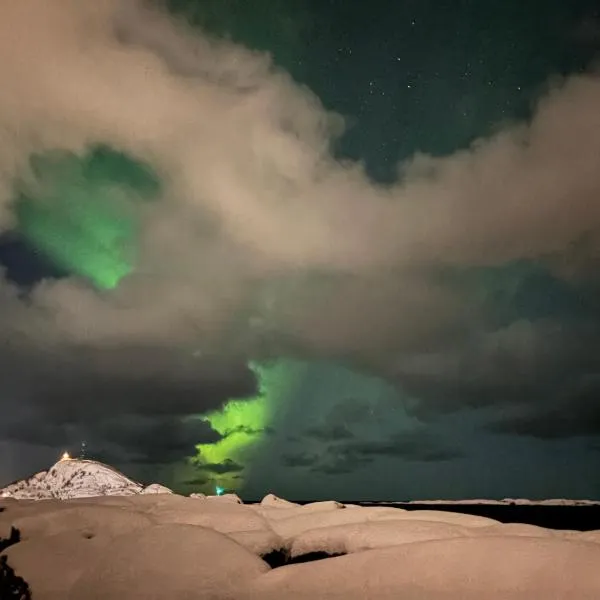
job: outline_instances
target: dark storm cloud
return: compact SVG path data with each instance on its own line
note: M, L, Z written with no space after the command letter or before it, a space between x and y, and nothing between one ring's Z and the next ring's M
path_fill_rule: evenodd
M211 479L207 476L199 476L191 478L190 478L183 481L182 483L187 486L195 486L200 487L206 485L210 480Z
M535 321L521 320L495 330L479 331L451 347L441 348L436 352L405 357L397 363L395 376L398 383L408 394L406 404L412 414L424 421L432 420L441 414L466 409L489 409L505 416L498 417L506 424L491 425L493 429L512 430L516 433L533 434L536 429L551 431L555 437L576 435L595 428L597 376L600 371L600 361L595 351L600 339L600 330L596 320L540 319Z
M600 436L600 373L592 376L586 376L563 389L559 397L559 403L550 403L547 399L543 402L538 399L537 403L522 404L511 411L507 411L487 426L488 430L497 433L514 434L542 439L555 439L585 436Z
M381 456L401 458L408 461L425 462L442 462L462 457L463 453L460 449L448 447L425 431L415 432L410 432L398 434L386 440L380 441L362 441L347 446L344 450L350 457L354 456L365 459L371 459Z
M73 441L69 426L65 424L31 418L21 421L12 420L5 417L1 426L0 424L0 435L3 439L32 445L45 446L52 448L64 448L71 444Z
M353 455L337 455L313 467L312 472L330 475L343 475L352 473L358 469L370 463L372 461Z
M362 399L351 397L343 399L331 408L327 416L328 423L342 422L349 424L358 424L370 418L373 407L373 403L368 398Z
M259 429L247 426L241 425L234 428L228 430L224 433L223 437L228 437L228 436L240 433L245 434L249 436L266 435L274 435L275 433L274 429L270 427L260 428Z
M285 466L290 467L308 467L314 465L319 461L319 457L317 455L309 453L298 452L296 453L286 453L281 456L281 461Z
M115 465L129 464L150 465L168 464L182 460L196 453L195 444L216 442L221 438L206 422L196 419L183 420L176 416L118 415L97 421L86 420L73 422L68 424L55 422L33 416L21 422L7 420L9 425L0 428L0 434L4 439L36 446L45 446L57 450L68 450L75 455L79 454L81 442L86 441L86 455L90 458Z
M198 471L205 471L209 473L222 475L227 474L233 473L237 473L241 472L244 468L243 466L230 459L226 459L221 463L207 463L197 466Z
M319 427L316 427L306 430L305 435L309 436L321 441L336 441L349 439L355 436L354 435L345 424L332 424Z
M206 422L194 419L193 415L220 408L231 397L245 397L256 392L256 382L245 364L222 364L193 357L189 349L154 350L134 347L107 348L91 350L69 351L59 346L46 350L14 342L0 350L0 369L5 391L0 398L3 417L0 422L0 438L52 448L53 457L66 448L77 455L82 440L86 440L88 456L115 465L162 465L183 460L196 453L195 444L216 442L220 437Z
M374 456L372 455L367 456L355 451L354 445L334 445L329 447L320 454L320 460L314 464L311 470L317 473L333 475L339 475L351 473L372 463Z
M122 417L105 422L93 431L88 446L92 452L95 436L99 438L99 444L103 439L108 449L104 452L109 453L112 446L116 451L110 462L127 462L145 464L168 464L196 454L196 445L202 443L210 443L218 441L222 437L207 423L198 419L181 420L176 417L147 417L135 416L130 418ZM119 458L118 452L123 453Z
M333 441L339 441L352 439L356 435L355 430L373 418L373 413L375 405L373 401L366 399L362 400L357 398L350 397L343 399L332 406L325 414L322 418L319 424L309 428L301 434L322 442Z
M312 471L330 474L341 474L350 473L366 466L383 457L398 459L411 462L444 462L462 458L464 454L460 448L450 446L425 430L400 432L386 439L359 440L330 445L326 450L320 454L321 459L314 464Z

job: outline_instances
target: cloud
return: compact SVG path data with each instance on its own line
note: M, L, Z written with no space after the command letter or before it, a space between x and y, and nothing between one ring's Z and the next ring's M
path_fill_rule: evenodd
M308 467L313 465L318 462L318 456L308 453L298 452L293 453L286 453L282 455L281 460L284 465L288 467Z
M186 480L182 482L184 485L190 486L201 487L209 483L210 479L209 477L205 476L197 476L199 477L194 477Z
M10 336L10 346L2 349L0 370L5 391L0 405L20 400L22 407L6 413L16 418L30 409L50 420L65 424L106 419L118 415L138 415L148 417L182 416L197 414L219 408L230 398L255 393L256 385L253 375L244 363L222 363L208 360L198 361L184 348L166 347L156 349L131 346L96 348L79 348L34 346L27 340L21 344L17 336Z
M354 397L346 397L336 402L322 415L319 423L308 428L301 434L322 442L333 442L352 439L356 437L357 431L361 430L367 425L377 424L376 412L383 407L389 411L390 407L389 403L384 400L371 398L362 399ZM374 393L372 388L369 393Z
M243 425L241 425L226 431L224 437L240 433L250 436L262 435L263 434L268 435L272 435L276 432L270 427L260 428L255 428Z
M344 276L316 286L301 279L302 304L277 306L279 291L271 286L266 308L259 309L258 321L300 338L312 346L340 351L359 342L379 348L395 339L431 329L438 320L454 319L460 308L450 292L429 277L426 269L436 265L490 265L514 258L544 258L563 251L598 226L599 216L591 199L598 191L594 157L600 148L597 106L600 84L595 76L577 76L555 87L541 103L530 126L512 126L466 150L438 159L419 156L403 167L400 182L387 188L371 183L358 166L338 162L329 154L332 132L339 131L338 118L326 112L314 96L271 65L266 57L231 44L210 39L140 2L105 0L88 7L72 0L28 0L2 8L2 44L6 46L0 72L4 93L0 106L3 147L0 172L7 190L16 174L34 175L25 169L30 152L57 149L80 153L91 144L105 143L149 163L163 176L166 190L162 201L146 212L137 272L107 299L68 283L43 288L33 301L52 310L63 333L90 341L127 336L186 335L182 320L214 335L243 302L253 281L289 274L290 269L332 271ZM66 318L66 303L79 306L76 313ZM390 320L392 309L411 318ZM10 213L9 193L3 207ZM90 327L92 313L99 325Z
M489 315L471 287L447 275L518 259L545 261L563 277L589 273L597 256L599 224L597 158L600 152L600 78L594 73L570 77L551 85L528 124L509 124L469 148L439 159L420 155L400 166L398 182L384 186L369 180L360 165L339 161L331 153L332 142L342 133L341 118L326 111L315 96L272 65L267 56L206 36L141 1L20 0L0 7L0 230L14 229L14 185L17 178L34 197L43 197L50 183L31 168L30 155L56 150L81 158L97 145L109 146L150 166L164 184L158 201L133 209L140 228L134 269L114 291L99 291L77 278L43 282L25 297L6 282L0 283L0 342L5 349L6 403L20 403L19 420L38 410L53 422L82 423L116 413L182 417L219 406L229 396L253 388L243 365L247 358L291 354L334 356L387 375L415 397L422 415L465 406L497 405L539 395L539 379L567 373L561 343L575 339L560 332L530 335L527 324L474 334ZM396 451L427 458L406 445L372 445L354 453L363 458ZM114 185L115 198L130 199L130 191Z
M209 360L197 361L186 348L113 346L101 348L34 345L29 338L10 335L0 353L0 373L3 383L3 392L0 398L0 438L14 443L45 447L45 460L32 468L40 469L66 449L77 455L82 440L86 440L88 456L122 468L134 477L139 467L180 461L196 453L196 444L215 442L221 437L205 422L194 416L219 408L232 397L244 397L256 393L256 381L245 364Z
M482 423L487 421L486 429L495 433L514 434L547 439L597 435L600 431L597 404L599 363L594 350L600 340L597 317L587 316L583 318L552 318L516 321L496 329L478 331L463 343L431 353L406 356L398 361L394 376L406 393L406 406L410 414L423 422L433 422L443 414L470 409L480 409Z
M597 400L600 389L600 376L595 375L582 375L565 388L560 393L542 403L524 403L510 411L506 411L502 416L488 424L487 429L496 433L513 434L547 440L569 438L584 436L591 437L600 436L600 407Z
M118 414L111 417L107 416L99 420L77 420L66 422L49 420L44 414L17 421L8 418L0 429L0 435L4 440L36 446L45 446L52 450L51 455L57 456L66 449L73 455L79 455L82 441L86 443L86 455L90 458L114 465L165 465L182 460L196 453L195 447L199 443L209 443L217 441L221 437L206 423L197 419L183 419L176 416L160 416L128 415Z
M198 419L181 420L176 417L145 417L136 416L128 418L120 416L116 419L104 421L94 434L105 441L105 449L102 453L108 463L169 464L195 454L197 444L216 442L221 438L208 424ZM97 446L93 436L87 443L91 451Z
M311 428L306 431L306 435L322 441L337 441L352 438L354 435L345 424L339 424L337 425L331 425Z
M445 462L461 458L465 455L460 448L449 446L433 434L423 429L417 429L395 434L385 439L355 439L331 445L320 461L313 461L312 471L329 474L342 474L351 473L370 464L379 458L384 457L413 462Z
M337 455L330 459L314 466L312 470L316 473L319 473L329 475L344 475L352 473L370 463L370 460L366 459L363 457L348 455Z
M230 459L226 459L221 463L207 463L200 465L196 467L198 470L205 471L209 473L222 475L226 474L237 473L243 471L244 467L241 465Z
M423 431L410 431L408 432L400 433L386 440L359 442L348 446L345 450L349 455L353 455L367 459L371 459L378 456L397 457L408 461L425 462L442 462L459 458L464 455L459 449L447 447L433 436Z

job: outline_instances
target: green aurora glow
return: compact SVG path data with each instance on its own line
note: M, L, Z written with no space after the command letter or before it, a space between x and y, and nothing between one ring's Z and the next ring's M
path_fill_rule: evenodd
M31 158L31 167L35 187L19 181L15 203L19 231L29 243L66 273L81 276L103 290L115 289L124 276L133 270L138 229L137 214L140 202L156 196L160 190L160 183L150 169L126 156L105 147L96 147L82 157L64 153L51 153ZM217 443L198 445L198 455L191 461L197 465L223 465L230 461L243 467L243 471L214 475L211 486L217 483L227 489L237 488L250 465L253 452L258 449L273 418L277 390L289 380L290 369L285 360L270 364L249 364L259 381L259 392L255 397L229 400L222 409L200 416L224 437Z
M249 464L253 450L258 448L264 437L265 430L272 416L266 380L269 368L252 362L249 365L255 374L259 383L259 392L255 397L242 399L232 399L225 404L222 409L205 414L201 418L209 423L222 437L219 441L209 444L201 444L197 446L198 454L192 461L201 468L204 464L221 465L228 461L232 461L246 470ZM236 489L243 480L244 471L211 475L209 482L210 489L218 486L230 490Z
M221 410L210 412L200 417L206 421L223 437L215 443L197 445L198 455L192 459L193 464L202 469L203 465L222 465L229 461L241 466L242 470L229 473L211 473L206 490L212 493L217 485L230 490L239 489L248 478L254 457L259 451L284 405L283 399L288 397L290 391L297 388L303 376L305 365L299 361L280 359L266 363L249 362L249 365L257 378L259 390L255 397L229 400Z
M61 153L52 153L31 157L31 169L36 185L27 187L21 181L18 187L15 205L19 231L35 248L66 272L85 277L100 289L113 289L134 267L137 232L136 205L143 199L155 197L161 185L150 169L128 157L105 147L96 147L82 157Z
M124 277L134 270L138 226L136 206L140 201L155 197L160 190L160 182L151 169L127 156L104 146L97 146L82 157L62 152L37 155L30 160L36 186L32 188L20 182L16 189L15 208L19 232L32 246L67 274L82 276L102 291L114 289ZM295 74L301 69L304 40L315 24L310 10L298 0L262 0L251 7L241 0L209 0L203 3L193 3L188 0L167 0L168 8L192 24L221 37L228 37L251 48L270 52L277 63ZM220 410L202 416L224 437L218 443L198 445L198 454L192 461L197 464L222 464L229 459L242 465L245 473L249 468L253 452L259 449L273 417L274 403L281 395L277 389L296 381L288 361L279 361L269 365L250 364L259 381L259 393L254 398L232 399ZM218 483L228 489L237 488L242 480L233 473L218 476Z

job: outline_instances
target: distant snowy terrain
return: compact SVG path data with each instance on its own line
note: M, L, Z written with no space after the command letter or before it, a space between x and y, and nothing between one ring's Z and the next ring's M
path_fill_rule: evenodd
M399 502L395 504L411 504L424 505L428 504L437 505L507 505L556 506L600 506L600 502L588 500L554 499L533 500L527 499L515 499L507 498L502 500L480 499L450 500L416 500L403 503Z
M47 471L40 472L27 479L16 482L0 490L0 497L9 497L17 499L41 500L48 499L65 499L100 496L123 496L144 493L158 493L171 492L166 487L154 484L145 489L142 485L131 480L118 471L104 464L95 461L64 458L58 462Z
M0 559L9 566L0 571L0 588L20 576L28 583L33 600L164 600L180 599L247 600L524 600L598 600L600 596L600 531L559 531L523 524L506 524L479 516L431 509L407 511L399 507L345 505L334 501L312 503L303 506L269 495L258 504L244 505L236 495L182 497L157 484L145 488L105 465L93 461L63 460L44 472L0 490Z

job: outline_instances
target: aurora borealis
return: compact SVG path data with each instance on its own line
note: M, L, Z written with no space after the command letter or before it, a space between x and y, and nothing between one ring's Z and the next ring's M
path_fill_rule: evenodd
M211 444L202 444L198 446L198 456L194 459L201 467L205 464L224 465L231 463L236 465L232 472L225 472L213 475L215 481L214 485L224 489L233 490L238 489L237 481L231 477L241 478L240 473L252 459L252 452L256 450L262 441L274 407L269 405L269 391L266 387L264 380L265 368L257 365L251 365L260 382L258 395L252 398L238 399L232 399L225 404L222 410L212 412L202 416L222 437L219 441Z
M24 237L65 271L85 277L101 289L113 289L134 267L138 224L133 205L157 194L159 181L149 169L124 155L104 147L97 147L82 157L66 155L33 156L31 163L38 190L21 193L15 202L19 229Z
M143 480L158 480L181 491L233 490L252 500L269 491L296 499L559 496L600 497L598 405L600 318L598 306L598 177L600 81L593 65L600 46L600 15L592 0L438 4L377 0L366 5L306 0L170 0L164 3L111 0L97 5L71 0L23 0L0 8L0 266L0 348L0 480L25 476L85 440L89 454Z

